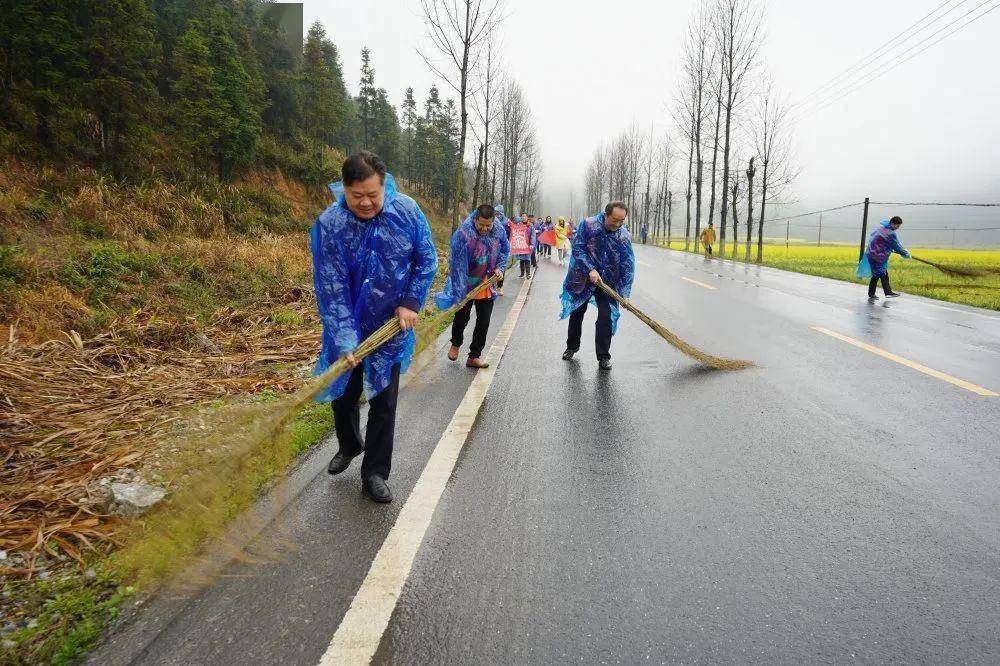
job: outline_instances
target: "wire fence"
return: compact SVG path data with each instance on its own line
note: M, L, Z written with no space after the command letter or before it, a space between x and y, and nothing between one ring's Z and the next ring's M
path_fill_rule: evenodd
M1000 203L984 202L897 201L874 201L866 199L799 213L769 217L763 223L763 244L768 246L783 245L787 247L816 246L854 246L860 253L870 233L883 221L895 215L902 217L904 222L900 235L906 246L923 248L960 249L1000 249ZM718 249L740 258L744 258L747 241L747 224L745 208L734 227L730 218L725 233L725 249L721 248L722 234L716 220ZM677 221L675 208L675 221L670 234L672 242L684 241L686 220L683 216ZM758 243L758 221L752 220L750 232L750 244L752 248ZM666 228L656 229L654 242L666 240ZM695 242L695 225L692 219L688 241L692 249ZM767 205L770 210L802 205L784 203Z
M856 244L860 247L863 242L862 229L868 234L883 220L895 215L901 216L905 222L900 235L912 246L951 248L1000 248L1000 203L956 202L897 202L868 200L867 205L867 226L864 217L866 205L864 201L852 202L809 212L766 219L764 223L764 234L769 244L782 243L789 245L835 245ZM740 226L745 233L745 224Z

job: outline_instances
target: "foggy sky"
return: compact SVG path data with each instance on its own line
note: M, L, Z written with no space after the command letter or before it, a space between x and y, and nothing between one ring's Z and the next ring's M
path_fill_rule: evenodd
M862 199L1000 201L1000 13L999 9L829 107L800 119L796 126L794 154L801 173L785 199L799 201L798 210L810 210ZM693 1L653 2L634 0L596 3L567 0L508 0L506 17L497 46L511 74L523 85L534 115L543 155L547 206L564 206L571 186L582 199L584 171L594 147L634 121L659 133L671 127L668 109L676 94L681 48ZM764 61L780 89L796 102L940 4L941 0L841 0L835 3L794 0L772 0L766 4ZM428 42L417 0L362 2L306 0L305 21L321 20L340 51L349 90L356 95L362 45L371 47L377 85L386 89L397 107L407 86L414 86L419 104L435 80L416 52ZM950 17L973 8L980 0L966 0ZM454 94L442 85L443 97Z

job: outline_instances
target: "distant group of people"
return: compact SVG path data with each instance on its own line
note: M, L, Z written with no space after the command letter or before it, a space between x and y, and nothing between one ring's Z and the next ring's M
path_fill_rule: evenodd
M314 223L311 234L317 304L323 326L322 347L315 371L318 375L343 358L352 370L336 378L318 399L332 402L339 450L328 465L329 474L341 474L362 452L361 483L363 491L375 502L392 502L392 494L387 482L391 467L399 377L409 367L415 347L414 330L439 264L428 221L414 200L398 191L384 163L375 155L364 150L344 160L341 182L331 186L336 200ZM628 299L636 267L629 233L624 224L629 210L623 202L612 202L599 214L575 224L560 216L556 221L524 213L508 220L501 205L480 204L451 236L448 279L435 299L439 308L448 309L469 298L455 314L448 359L457 361L474 308L477 317L465 366L479 370L489 365L482 359L495 300L502 294L502 278L511 256L519 261L522 278L530 278L539 256L550 257L555 247L560 264L570 261L561 296L561 318L570 318L564 360L570 360L580 347L583 318L590 302L599 308L595 336L598 364L602 370L610 370L610 347L619 314L617 304L597 286L603 282ZM359 344L392 317L398 318L401 333L361 360L353 355ZM366 437L360 436L360 395L368 397L369 410Z
M571 246L570 242L577 225L560 215L554 223L549 215L543 219L530 213L522 213L505 222L512 245L517 248L513 256L519 261L520 277L529 277L533 268L537 268L539 256L551 258L553 247L556 251L559 264L565 264L570 253Z

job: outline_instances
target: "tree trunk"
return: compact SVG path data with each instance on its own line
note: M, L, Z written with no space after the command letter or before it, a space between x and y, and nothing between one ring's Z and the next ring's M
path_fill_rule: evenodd
M461 125L459 146L453 181L452 208L450 212L452 223L451 228L453 233L457 229L460 223L457 216L464 186L464 158L465 152L468 116L467 109L467 87L470 44L468 36L469 32L469 9L467 5L466 10L466 38L464 43L460 79L460 113Z
M708 222L714 221L714 214L716 198L716 182L719 135L719 128L721 113L721 93L717 95L717 113L715 122L713 148L713 155L711 171L711 189ZM720 92L722 83L720 75Z
M721 185L722 191L722 199L720 209L720 228L719 241L720 253L724 252L726 233L727 200L730 170L729 166L731 145L731 129L732 99L731 88L726 109L726 115L723 158L723 177Z
M758 228L757 250L756 263L761 264L762 260L763 234L767 187L768 181L768 163L765 159L763 169L761 187L761 201Z
M689 150L689 160L688 179L686 195L686 215L685 242L684 248L686 252L690 249L690 234L691 212L692 183L693 167L693 157L694 143L692 138Z
M667 246L669 250L671 240L672 226L672 198L673 192L668 190L667 197Z
M472 200L471 204L474 208L478 205L479 189L482 178L482 174L484 155L484 145L481 143L478 153L477 163L474 183L474 187L472 193Z
M735 259L738 246L737 229L736 230L737 210L738 182L738 176L734 175L732 187L732 198L731 202L732 208L733 230L733 242L732 257ZM720 255L724 257L725 251L725 245L723 241L720 241Z
M697 166L695 184L695 195L696 203L695 212L694 251L697 255L699 251L701 212L701 199L702 189L703 167L703 163L699 156ZM697 151L700 157L700 148Z
M750 249L752 237L753 201L753 179L755 174L754 165L754 157L751 155L747 174L748 178L747 185L747 224L745 248L745 262L749 262L750 258Z

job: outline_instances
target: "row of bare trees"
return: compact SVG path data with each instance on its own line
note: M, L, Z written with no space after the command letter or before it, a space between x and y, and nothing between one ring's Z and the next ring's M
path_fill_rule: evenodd
M605 198L622 198L633 205L632 231L646 226L655 241L674 239L671 221L675 192L684 198L684 249L699 251L701 230L710 222L717 223L719 254L737 256L741 216L744 220L744 259L749 262L754 229L757 233L757 261L762 260L763 228L768 203L775 201L797 173L792 163L790 108L767 73L760 53L763 41L763 13L759 0L703 0L692 15L682 52L681 78L669 111L673 132L657 141L643 139L634 126L621 134L611 145L597 148L584 178L588 204L595 204ZM673 169L674 150L687 156L681 168ZM636 191L641 192L645 177L645 194L637 198Z
M422 55L429 68L453 89L459 102L459 136L451 212L453 228L459 223L465 205L487 201L504 203L510 213L532 209L539 203L542 172L542 162L530 108L519 84L504 73L500 58L499 27L503 19L503 0L421 0L421 6L427 25L431 48ZM474 170L468 166L465 159L470 131L473 138Z
M594 153L585 175L584 189L587 211L591 214L601 211L607 201L621 200L629 206L632 231L646 228L654 237L672 234L672 219L674 191L670 183L674 165L674 147L668 135L656 136L653 131L644 132L634 123L610 142L599 147Z

